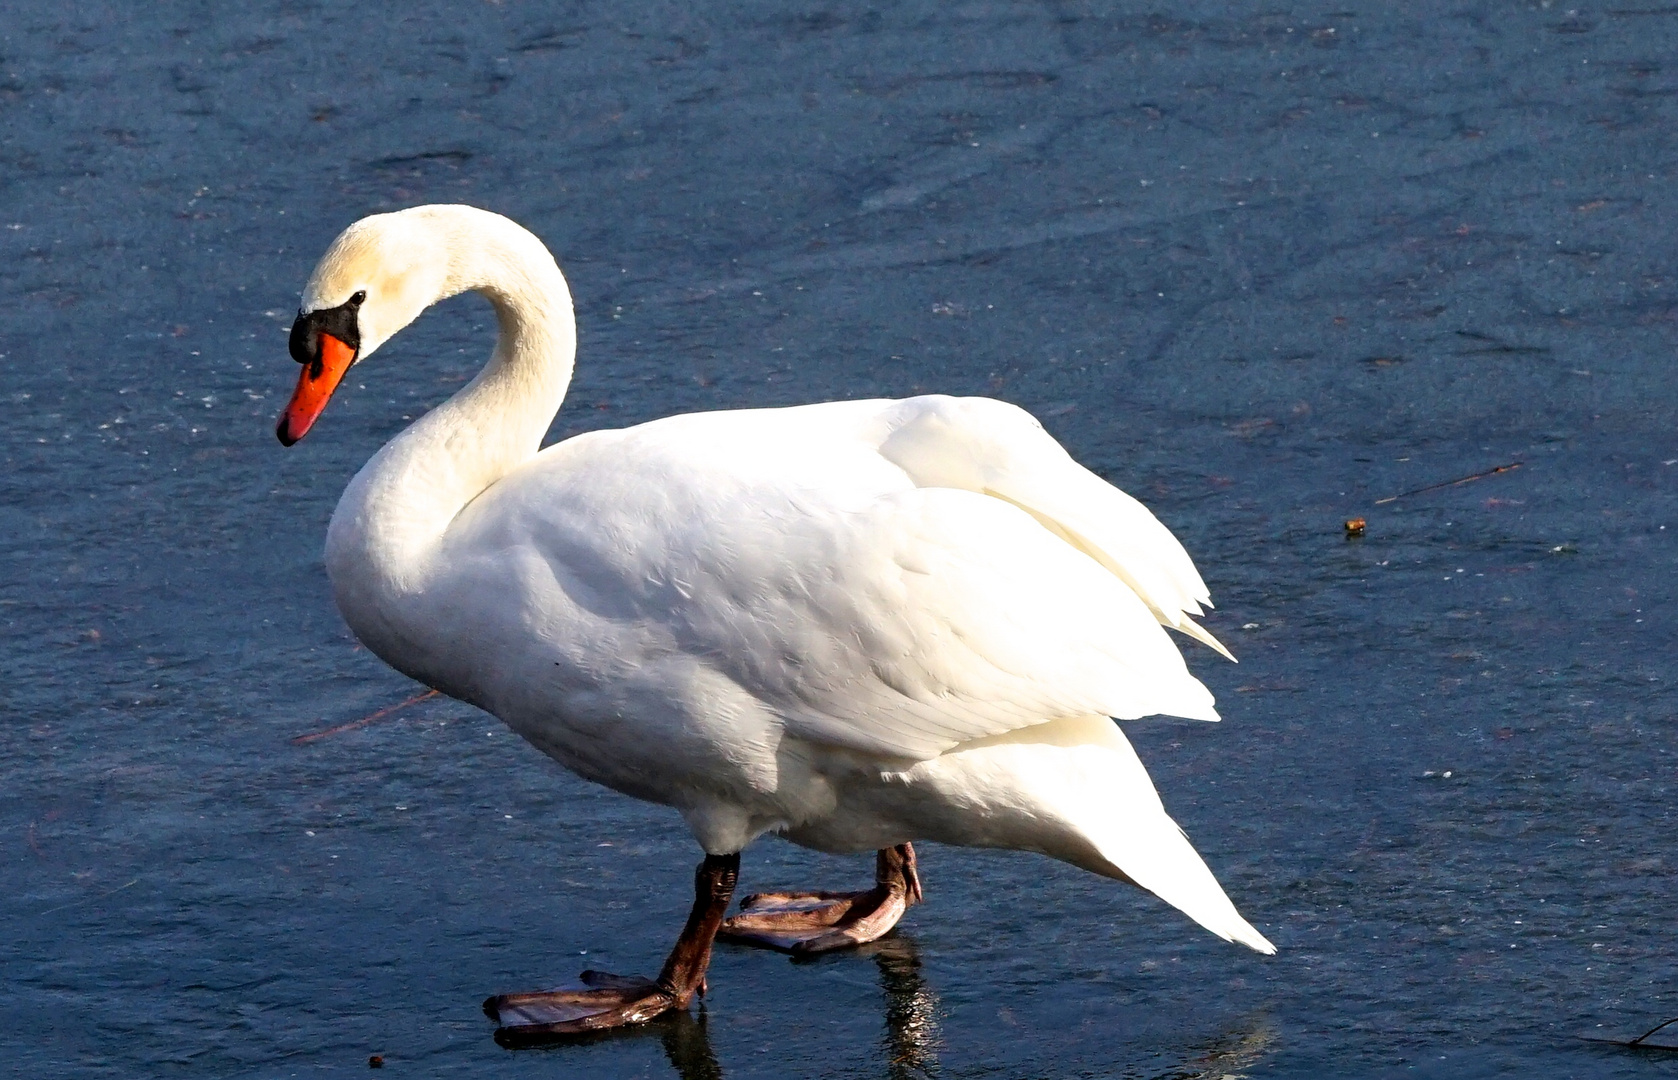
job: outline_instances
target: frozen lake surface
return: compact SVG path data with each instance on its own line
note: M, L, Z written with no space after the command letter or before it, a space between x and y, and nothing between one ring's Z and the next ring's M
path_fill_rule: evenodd
M396 1075L779 1077L1678 1076L1678 1055L1626 1052L1581 1037L1629 1037L1678 1012L1678 855L1674 851L1678 435L1678 8L1514 4L1264 8L1180 3L1118 14L1098 3L716 4L70 4L14 0L0 18L0 483L5 724L0 729L1 1066L30 1077L267 1077L363 1074L373 1053ZM1000 396L1034 411L1075 456L1149 504L1195 556L1219 606L1207 621L1242 663L1184 644L1227 718L1221 726L1160 719L1125 724L1172 810L1247 916L1281 947L1273 959L1220 943L1153 898L1031 855L926 849L927 900L876 950L809 963L723 946L695 1016L577 1046L512 1054L492 1044L482 996L567 980L579 969L654 970L686 910L696 848L675 816L576 781L483 714L438 698L305 745L292 740L402 702L419 690L357 647L333 609L319 551L342 486L379 444L473 373L489 349L489 308L473 297L444 304L363 367L305 444L283 452L271 427L296 375L284 345L303 279L331 237L361 214L429 201L467 201L515 216L555 248L579 302L579 374L552 437L679 412L933 391ZM865 881L871 860L825 858L768 839L746 852L744 888ZM1379 505L1383 497L1518 461L1521 469Z

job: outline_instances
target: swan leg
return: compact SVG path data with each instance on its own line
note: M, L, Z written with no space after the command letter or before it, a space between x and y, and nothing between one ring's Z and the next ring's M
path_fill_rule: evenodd
M718 936L726 940L798 954L809 954L856 946L885 936L897 923L908 907L923 900L914 851L909 843L878 851L875 888L861 892L759 893L743 898L740 913L724 922Z
M656 981L589 970L580 975L582 986L539 992L494 995L484 1002L484 1012L501 1025L494 1036L502 1046L520 1046L644 1022L672 1009L685 1009L695 996L705 993L705 975L714 942L735 889L740 859L737 854L707 856L695 874L695 901L686 925Z

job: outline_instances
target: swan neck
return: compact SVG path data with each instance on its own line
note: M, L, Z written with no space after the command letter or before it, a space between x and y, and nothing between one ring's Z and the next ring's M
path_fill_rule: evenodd
M459 509L513 469L535 455L563 399L572 374L575 346L574 321L570 299L555 269L557 295L485 286L478 289L494 307L498 328L497 344L486 367L460 392L426 418L439 417L420 432L424 420L409 431L419 436L434 436L428 451L448 455L464 480L469 472L473 480L455 494Z
M438 300L467 290L484 294L495 311L499 336L487 365L466 387L401 433L369 461L345 491L328 532L327 567L344 610L388 607L398 596L423 590L448 527L462 509L514 469L535 456L567 390L575 354L575 322L569 290L551 255L533 235L496 217L487 231L481 227L449 237L450 272Z

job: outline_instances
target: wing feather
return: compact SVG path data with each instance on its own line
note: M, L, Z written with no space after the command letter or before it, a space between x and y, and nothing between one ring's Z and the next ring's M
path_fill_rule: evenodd
M881 439L880 452L922 486L954 487L990 495L1020 507L1070 546L1090 556L1127 585L1145 603L1160 623L1191 636L1233 660L1229 651L1193 619L1211 602L1209 592L1180 543L1141 503L1073 460L1028 412L992 399L931 396L903 401L881 419L890 431Z
M1189 673L1180 655L1135 593L1090 558L1055 538L1019 507L974 492L926 487L884 494L859 510L782 515L749 542L753 566L724 569L694 550L691 598L674 615L684 647L701 652L785 718L788 732L806 740L901 758L924 759L968 741L1060 718L1098 713L1125 719L1162 713L1216 720L1211 695ZM766 587L746 600L729 579L743 570ZM745 516L733 518L732 528L751 525Z
M1187 627L1207 592L1180 545L1146 509L1075 463L1026 413L997 401L933 397L900 402L859 402L752 413L692 414L631 429L549 453L602 456L599 467L545 470L499 494L533 516L518 531L542 548L556 579L601 617L646 629L625 639L656 641L721 673L781 717L787 734L813 742L909 761L931 758L963 743L1067 717L1171 715L1216 720L1212 695L1193 677L1161 625ZM625 662L657 664L651 655Z

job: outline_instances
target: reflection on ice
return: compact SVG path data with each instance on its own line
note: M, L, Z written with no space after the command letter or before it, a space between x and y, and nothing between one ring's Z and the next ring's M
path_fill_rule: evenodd
M697 1016L685 1010L674 1010L653 1023L660 1033L664 1050L676 1074L683 1080L720 1080L724 1075L711 1046L706 1030L706 1014L702 1005Z
M915 940L900 934L869 944L856 951L873 958L879 970L885 1005L885 1029L881 1043L888 1078L894 1079L926 1076L936 1071L940 1036L938 1022L939 1000L920 975L921 959ZM725 1075L708 1038L706 1010L701 1006L696 1015L683 1011L672 1012L648 1026L659 1031L665 1053L676 1074L684 1080L718 1080ZM634 1028L623 1034L634 1034Z
M1252 1068L1274 1051L1277 1038L1275 1030L1267 1017L1258 1017L1239 1023L1202 1045L1187 1048L1188 1056L1182 1065L1155 1075L1155 1080L1244 1080L1247 1074L1244 1070Z
M941 1040L938 1020L939 999L920 975L920 950L911 936L899 934L875 942L865 947L865 954L871 954L879 969L886 1007L883 1043L887 1064L887 1075L893 1079L930 1073L937 1065L937 1053Z
M887 1080L911 1080L936 1075L940 1070L939 1054L945 1048L941 1022L942 1006L939 996L923 977L920 948L913 937L899 933L860 948L852 955L871 958L878 968L884 1007L884 1030L878 1043ZM1134 1074L1158 1080L1240 1080L1277 1049L1278 1034L1270 1018L1266 1015L1240 1019L1215 1036L1197 1039L1179 1048L1166 1046L1115 1048L1114 1065L1124 1065L1131 1054L1178 1062L1160 1071ZM659 1032L668 1061L681 1080L720 1080L725 1074L708 1037L706 1011L702 1005L696 1014L676 1011L648 1026Z

